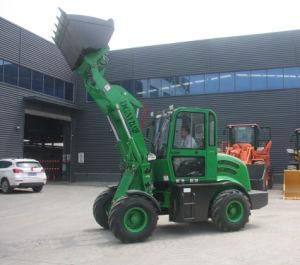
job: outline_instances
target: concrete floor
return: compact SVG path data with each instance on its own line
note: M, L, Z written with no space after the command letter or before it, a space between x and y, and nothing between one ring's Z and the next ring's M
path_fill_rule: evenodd
M279 190L270 191L270 201L269 206L261 210L253 211L250 222L242 231L231 233L223 233L216 230L212 224L181 224L169 223L166 215L160 218L157 229L153 235L147 242L135 244L122 244L114 238L110 231L103 230L93 221L92 210L93 200L103 188L92 186L64 185L47 185L42 193L38 194L27 191L19 191L9 195L5 195L0 192L0 265L7 265L15 264L22 265L36 264L47 265L52 264L59 265L98 264L96 265L128 264L151 265L156 264L167 265L186 264L191 265L195 264L238 265L248 264L293 265L300 264L300 201L285 201L281 199L281 195Z

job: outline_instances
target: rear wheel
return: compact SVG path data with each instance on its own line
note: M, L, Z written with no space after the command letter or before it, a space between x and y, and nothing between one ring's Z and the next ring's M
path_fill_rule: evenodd
M109 227L108 222L108 214L110 210L112 200L114 196L116 189L112 188L110 188L101 193L96 199L93 206L93 215L97 223L102 227L106 229L110 228Z
M38 186L32 187L33 191L36 192L41 192L42 188L43 190L43 185Z
M121 241L125 243L130 243L143 241L151 236L157 224L158 216L157 211L152 202L140 196L134 196L130 197L124 197L120 199L112 206L109 217L109 222L110 228L115 236Z
M250 213L250 203L247 197L241 191L235 190L225 190L218 195L213 202L211 211L212 219L217 228L223 231L236 231L244 227L247 222L248 222Z
M12 192L13 190L13 189L10 185L8 180L7 179L3 179L1 183L1 188L3 193L7 194Z

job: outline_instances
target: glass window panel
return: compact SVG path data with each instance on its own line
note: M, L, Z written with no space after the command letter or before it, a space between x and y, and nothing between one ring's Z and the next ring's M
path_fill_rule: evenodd
M134 90L134 81L132 80L124 80L126 81L122 81L120 85L125 88L128 92L134 95L135 91Z
M0 82L4 81L3 80L3 60L0 59Z
M49 95L54 95L54 78L50 77L51 76L44 75L44 92Z
M161 79L150 79L149 82L149 96L152 97L156 97L160 96L161 89L162 85L162 83Z
M140 97L148 97L148 93L149 83L147 79L142 79L144 80L136 80L135 83L135 91L137 96Z
M211 113L209 113L209 146L215 146L216 142L215 135L216 135L215 116Z
M200 177L205 175L205 157L203 156L173 156L173 167L176 178L193 177ZM185 214L186 217L194 217L192 216L186 215L186 212Z
M34 91L43 92L43 76L44 78L43 74L39 73L40 72L33 71L32 74L32 88Z
M65 82L61 80L57 79L55 79L55 96L60 98L64 98L64 86Z
M181 112L177 114L176 121L176 125L173 146L173 148L186 149L193 149L204 148L204 131L205 133L204 126L205 126L204 119L204 115L205 114L201 113Z
M14 85L17 85L18 75L18 66L15 64L8 62L4 61L4 82Z
M73 101L73 85L74 84L67 82L65 84L65 99L71 101Z
M284 88L296 88L300 87L300 67L295 67L291 68L284 68Z
M251 84L250 71L243 71L241 72L236 72L235 75L235 90L238 91L246 91L251 89Z
M234 77L234 73L233 72L230 72L226 73L221 73L220 76L220 92L230 92L234 91L235 83Z
M283 69L270 69L268 70L267 71L267 87L270 89L282 89L283 87Z
M20 66L19 69L19 86L24 88L31 89L31 70L25 67Z
M173 77L169 77L167 78L163 78L162 80L161 95L164 96L174 96L175 94L175 78Z
M219 91L219 74L205 74L205 92L208 93L215 93Z
M190 85L189 76L178 76L176 77L175 78L175 90L176 95L185 95L189 94L190 89Z
M256 71L251 71L251 82L252 90L262 90L267 88L267 75L266 70L254 70Z
M194 75L190 76L190 94L203 94L204 92L205 84L205 80L204 75Z

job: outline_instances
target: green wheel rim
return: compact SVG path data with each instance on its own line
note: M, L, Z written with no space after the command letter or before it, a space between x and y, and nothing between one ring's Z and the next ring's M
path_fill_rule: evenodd
M144 230L148 223L148 215L146 211L143 208L139 207L135 207L127 210L125 213L123 220L124 225L127 230L134 233L140 232Z
M243 204L239 201L235 200L229 202L226 208L226 216L229 221L234 223L238 222L243 218L244 214L244 208Z

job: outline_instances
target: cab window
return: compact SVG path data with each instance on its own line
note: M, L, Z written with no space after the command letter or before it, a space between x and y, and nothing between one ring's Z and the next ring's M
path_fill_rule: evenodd
M198 113L180 112L177 116L176 121L176 125L173 146L173 148L182 149L193 149L204 148L205 139L204 138L204 113Z
M215 118L213 114L211 113L209 113L209 146L214 146L216 145L216 141L215 137L216 133Z

